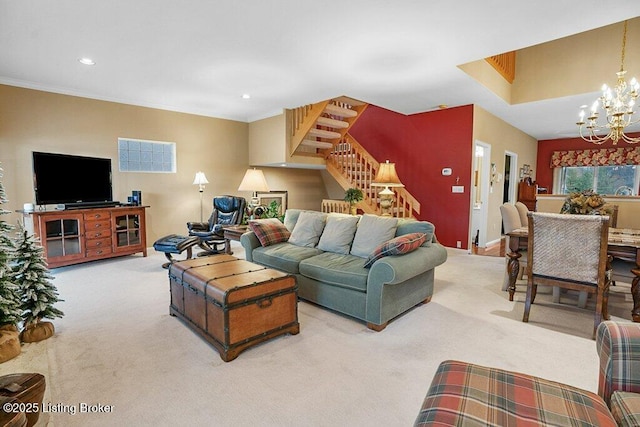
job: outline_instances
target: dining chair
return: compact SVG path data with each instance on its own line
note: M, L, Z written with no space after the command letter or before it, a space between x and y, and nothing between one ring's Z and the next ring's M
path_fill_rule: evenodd
M529 212L528 260L527 271L527 291L523 318L523 322L528 322L531 306L534 302L538 285L549 285L561 288L587 292L596 296L593 335L607 310L609 280L607 276L607 249L609 225L609 217L596 215L572 215Z
M505 234L527 225L522 223L520 215L516 206L510 203L505 203L500 206L501 217L502 215L503 229ZM519 251L522 255L519 261L520 263L520 267L517 278L518 280L522 279L527 265L526 258L526 249ZM503 292L507 290L509 282L509 278L508 265L509 257L505 254L505 269L502 288ZM509 237L507 234L506 239L506 247L509 248Z

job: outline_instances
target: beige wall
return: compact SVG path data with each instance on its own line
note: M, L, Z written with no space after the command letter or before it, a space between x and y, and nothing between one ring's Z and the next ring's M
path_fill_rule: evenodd
M520 103L572 95L578 93L590 93L605 83L612 87L616 82L616 73L620 67L623 27L623 23L614 24L561 39L519 50L516 59L516 76L512 90L512 103ZM630 71L626 81L635 76L640 78L637 73L640 68L640 57L637 53L640 49L640 17L628 21L625 69Z
M147 108L0 85L0 161L4 171L3 182L9 201L3 208L12 211L22 208L23 203L34 202L31 157L32 150L112 158L114 200L125 201L131 190L142 190L143 204L151 206L147 212L147 240L150 246L158 237L172 233L185 234L187 221L199 220L200 205L197 187L191 184L196 171L203 170L209 181L204 192L204 216L209 217L212 196L223 194L236 194L251 197L236 190L249 164L248 142L249 125L245 123ZM177 174L118 173L117 137L176 142L177 151ZM318 209L325 192L320 172L316 170L298 170L265 168L265 176L273 190L289 190L289 206ZM20 218L19 214L14 213L4 218L13 224Z
M593 92L595 88L600 88L604 82L612 87L616 82L616 73L619 69L621 57L623 22L518 50L516 54L515 80L511 85L483 59L461 65L461 69L510 104L517 104ZM636 73L640 66L640 55L635 54L640 48L640 17L628 21L626 54L624 67L628 70L627 81L632 77L640 78Z
M504 173L505 152L509 151L518 155L518 170L524 164L530 164L534 171L534 180L535 176L537 149L537 140L489 113L480 107L474 105L474 140L491 145L491 162L496 164L497 172ZM494 184L494 190L489 196L489 200L486 242L500 240L502 220L499 208L503 201L503 181Z

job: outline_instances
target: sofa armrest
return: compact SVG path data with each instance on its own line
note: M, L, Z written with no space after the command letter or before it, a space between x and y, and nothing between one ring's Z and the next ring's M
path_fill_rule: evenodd
M640 392L640 324L606 321L598 325L596 337L596 348L600 361L598 387L598 393L609 406L611 395L614 391Z
M240 241L245 250L245 259L250 262L253 262L252 251L262 245L253 231L248 231L240 236Z
M444 263L447 258L447 253L445 247L438 243L433 243L429 246L425 247L421 247L412 252L406 254L384 257L376 261L371 267L369 274L369 284L375 283L386 284L394 284L401 283L409 279L434 268Z

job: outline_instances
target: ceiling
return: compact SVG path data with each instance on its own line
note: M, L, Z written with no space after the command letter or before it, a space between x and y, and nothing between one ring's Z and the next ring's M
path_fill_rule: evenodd
M598 88L593 93L511 106L456 67L457 65L593 29L640 15L640 0L605 2L598 0L540 0L533 2L506 0L398 0L393 2L384 0L288 0L188 0L177 2L150 0L33 0L0 2L0 83L91 98L249 122L281 113L283 108L291 108L343 95L406 114L428 111L443 103L451 107L475 103L539 140L577 135L575 123L578 105L591 104ZM90 57L97 63L90 67L77 62L80 57Z

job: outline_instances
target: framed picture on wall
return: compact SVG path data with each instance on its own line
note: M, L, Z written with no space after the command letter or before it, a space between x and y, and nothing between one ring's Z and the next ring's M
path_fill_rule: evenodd
M288 191L270 191L268 192L257 192L258 202L259 200L259 205L269 207L271 203L275 201L278 206L278 211L279 215L284 215L287 208L288 198Z

